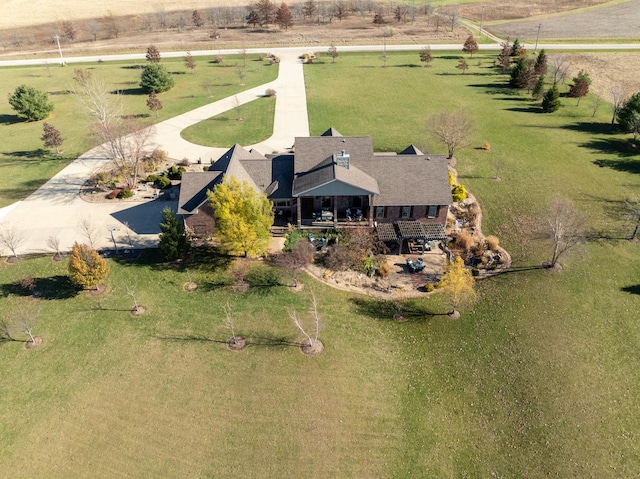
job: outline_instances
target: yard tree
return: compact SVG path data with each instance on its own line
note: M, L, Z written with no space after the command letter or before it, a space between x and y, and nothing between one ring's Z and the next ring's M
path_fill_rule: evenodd
M146 56L146 60L151 63L159 63L161 59L161 56L159 51L156 46L152 45L150 45L147 49Z
M336 59L339 55L336 46L332 43L328 51L328 55L332 58L332 63L336 63Z
M462 58L458 60L458 65L455 67L461 71L463 75L469 67L468 63L463 59Z
M430 66L430 64L433 59L432 55L431 48L430 46L425 46L424 48L420 50L419 54L420 58L420 61L425 63L426 66Z
M561 104L559 92L557 86L554 84L545 94L542 101L542 108L543 112L548 113L552 113L556 111L560 108Z
M152 111L155 112L157 118L159 115L159 111L163 108L163 104L154 91L152 91L149 95L149 96L146 103L147 107L148 108Z
M175 83L170 73L166 70L164 66L158 63L152 63L145 66L141 75L140 86L149 92L153 91L157 93L165 92L173 87Z
M511 47L510 56L522 56L524 51L524 49L517 38L516 38L513 43Z
M533 98L536 100L541 100L544 94L545 76L543 75L538 76L538 77L531 93Z
M258 16L260 25L264 26L273 23L275 15L276 8L274 4L269 0L257 0L254 6L256 12Z
M255 28L260 22L260 18L257 11L256 12L255 7L254 5L250 5L248 6L247 7L247 14L245 18L245 19L247 23Z
M122 116L124 112L124 103L121 96L110 92L104 79L93 75L90 70L82 69L74 70L73 84L71 88L77 99L84 114L88 117L90 121L105 125L111 122L119 120Z
M509 71L511 64L511 59L510 59L512 47L508 41L500 43L502 48L501 53L497 57L497 64L501 69L503 73Z
M543 232L543 237L549 240L552 245L552 255L551 259L547 264L549 268L554 268L560 257L573 248L582 243L588 238L589 234L588 230L586 226L587 216L583 213L575 208L571 200L558 198L554 198L551 203L547 217L547 226Z
M47 93L24 84L17 87L12 94L9 95L9 103L12 109L16 112L18 117L22 118L28 121L38 121L48 117L54 108L54 104L49 101Z
M17 250L24 244L27 238L26 234L22 230L18 229L16 225L3 225L0 229L0 244L4 246L10 250L13 256L14 260L17 260L18 258Z
M291 273L293 280L293 287L298 287L298 278L300 270L310 263L313 259L315 248L310 242L304 240L300 240L288 251L284 251L273 258L276 265L286 269Z
M288 28L293 26L294 22L293 21L293 16L289 8L286 3L282 2L280 6L276 11L275 16L275 23L282 29L288 30Z
M213 209L216 222L216 236L224 250L231 254L241 254L247 257L255 257L263 255L266 251L270 235L270 229L273 223L272 204L263 192L258 192L246 181L241 182L234 176L225 176L222 182L217 185L208 195Z
M573 78L573 83L570 87L568 94L568 96L573 98L577 98L577 102L576 106L578 106L581 98L585 97L588 93L591 80L587 72L580 70L577 76Z
M72 250L69 265L69 278L72 283L84 289L97 289L100 284L105 280L109 273L109 267L105 260L100 256L96 250L89 246L84 244L79 244L75 242Z
M54 126L50 124L45 122L43 125L43 134L40 139L43 141L45 148L49 148L56 147L56 153L60 155L60 147L64 140L61 135L59 131Z
M162 210L162 220L160 224L161 231L159 238L158 249L164 258L171 261L185 256L189 249L189 242L186 236L184 224L174 213L171 208L167 207Z
M536 59L534 66L534 70L536 75L540 76L546 74L548 69L548 62L545 50L543 48L539 53Z
M612 114L611 125L613 126L621 109L623 108L627 100L627 92L625 88L621 83L615 83L611 85L609 92L611 100Z
M477 294L474 288L475 280L470 270L465 267L464 262L460 256L456 256L445 267L443 276L439 283L439 289L447 295L451 309L447 314L453 318L457 318L460 314L458 308L472 304L477 298Z
M531 78L535 79L531 63L526 57L519 57L514 66L512 67L510 75L510 86L514 88L527 88L531 83Z
M69 42L73 42L77 37L78 33L75 27L72 22L68 21L63 21L60 27L61 36Z
M189 51L188 51L185 56L184 58L183 56L184 63L187 68L190 69L192 74L195 73L195 69L197 65L195 60Z
M462 51L465 53L469 53L471 59L473 56L473 54L477 52L479 48L476 40L473 35L470 35L466 40L463 46Z
M560 82L564 83L570 67L570 61L568 57L563 55L552 55L551 59L552 67L552 80L553 84L557 84Z
M618 123L625 132L633 134L633 141L636 141L640 132L640 91L631 96L624 104L624 105L618 114Z
M316 296L312 292L311 299L311 304L310 313L312 317L312 323L311 327L305 326L294 309L289 310L289 315L297 329L307 338L302 342L301 349L305 354L314 355L320 354L323 350L324 346L318 338L321 326L320 323L320 316Z
M465 110L459 110L452 112L444 112L431 116L427 122L427 126L429 133L437 139L444 143L448 151L448 159L452 158L456 149L461 148L468 145L474 127L474 123L469 117Z
M28 336L27 347L32 347L36 346L41 342L41 338L34 336L33 331L41 313L41 305L33 301L14 303L11 307L4 311L2 321L0 321L0 340L9 340L16 341L15 336L21 334Z

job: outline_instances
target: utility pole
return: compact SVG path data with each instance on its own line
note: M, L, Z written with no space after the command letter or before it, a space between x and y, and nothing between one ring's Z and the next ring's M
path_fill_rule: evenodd
M538 43L541 26L541 22L537 27L537 33L535 45L534 49L534 53L537 49Z
M61 60L61 66L65 66L65 63L63 55L61 48L60 42L59 35L56 34L54 37L56 41L58 48Z

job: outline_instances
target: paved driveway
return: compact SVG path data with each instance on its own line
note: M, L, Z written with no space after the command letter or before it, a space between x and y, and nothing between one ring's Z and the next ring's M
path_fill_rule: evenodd
M101 203L88 203L79 197L80 187L95 171L107 165L109 161L101 156L97 148L84 154L59 173L25 200L0 210L0 228L15 228L25 236L25 241L17 252L22 254L49 251L47 239L53 236L59 238L62 250L69 250L75 241L87 242L81 223L89 224L94 233L96 248L114 248L113 239L119 247L127 247L130 241L137 247L153 246L157 243L162 209L168 206L176 211L177 201L163 201L150 199L144 192L140 192L135 199L117 200ZM266 154L292 147L295 136L309 136L303 68L298 58L299 51L290 50L281 56L278 79L245 91L236 96L243 105L262 96L267 88L274 88L277 93L273 135L262 143L248 146ZM179 134L184 128L234 108L235 96L220 100L167 120L155 125L154 144L168 152L170 157L179 160L186 157L195 163L200 158L206 165L210 158L216 159L227 149L205 147L187 142Z

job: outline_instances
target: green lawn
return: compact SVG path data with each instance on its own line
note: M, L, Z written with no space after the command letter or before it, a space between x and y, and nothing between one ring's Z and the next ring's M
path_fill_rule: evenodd
M253 276L255 287L240 295L227 288L224 259L193 257L188 263L190 274L163 266L147 255L136 262L113 262L108 291L97 298L84 293L64 297L66 265L39 257L11 265L0 262L0 311L10 311L29 303L14 285L22 276L33 275L52 298L35 302L43 308L36 332L46 338L42 349L27 352L18 342L0 343L0 359L6 378L0 385L0 464L7 477L161 476L166 477L634 477L640 474L639 356L640 266L639 244L617 239L631 231L619 217L620 200L638 191L638 154L625 150L628 137L608 132L609 113L604 106L593 119L587 98L577 107L571 98L557 114L541 115L526 97L504 88L507 77L493 73L488 58L462 76L455 68L457 58L436 58L431 68L418 66L417 54L390 54L386 70L377 54L340 55L337 64L317 63L305 67L312 134L319 134L331 125L345 135L373 135L376 148L397 151L411 143L436 154L445 149L426 138L425 118L444 109L465 107L477 123L471 146L456 153L461 180L483 204L485 234L495 233L513 254L516 271L479 282L480 301L455 322L442 315L447 309L438 295L406 304L407 323L395 323L390 304L328 288L306 277L302 294L275 285L263 265ZM565 269L557 275L536 267L549 256L549 248L521 227L525 215L541 222L550 196L571 197L603 236L561 260ZM320 336L327 348L319 358L306 358L290 343L301 339L290 324L288 308L306 312L310 290L317 293L324 327ZM241 353L225 349L224 302L231 302L238 330L251 344ZM148 314L133 319L126 285L134 285ZM201 286L195 293L182 292L182 285L191 278ZM502 158L501 181L492 180L495 159ZM493 145L490 152L477 149L486 141Z
M239 112L235 109L231 110L187 128L181 134L183 138L193 143L214 147L227 147L236 143L243 145L251 145L267 139L273 132L273 126L276 97L262 97L241 106Z
M174 76L177 85L171 90L158 95L163 105L158 117L146 107L147 96L139 87L140 62L109 62L98 64L74 64L64 68L55 65L30 67L2 68L0 78L0 98L5 98L22 83L47 91L55 106L52 117L40 122L24 122L19 120L6 101L0 102L0 136L3 140L0 150L0 207L25 198L80 154L90 149L91 145L87 136L88 126L76 100L69 92L73 82L74 70L78 68L88 68L94 75L102 77L111 91L119 91L124 95L126 106L125 115L137 115L142 117L143 124L155 123L206 104L273 80L277 76L278 68L251 55L247 62L241 87L238 72L245 62L239 57L225 57L223 63L215 64L210 57L196 57L196 67L193 74L188 70L180 59L165 59L161 61ZM61 158L42 151L42 125L45 120L58 128L65 139ZM201 85L210 81L210 93Z

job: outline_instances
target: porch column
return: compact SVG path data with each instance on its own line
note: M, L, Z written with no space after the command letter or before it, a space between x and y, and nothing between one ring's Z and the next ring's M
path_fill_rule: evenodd
M334 228L337 228L338 221L337 208L337 196L333 196L332 198L333 206L333 216Z
M299 195L296 199L296 208L297 224L297 228L301 228L301 202L301 198Z
M372 227L374 226L374 200L373 202L374 195L369 195L369 226Z

